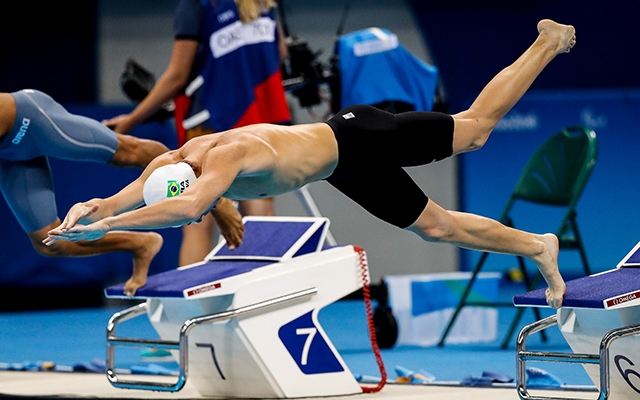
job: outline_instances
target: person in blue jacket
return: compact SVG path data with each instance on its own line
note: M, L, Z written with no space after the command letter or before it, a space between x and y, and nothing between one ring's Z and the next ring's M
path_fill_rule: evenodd
M281 61L287 56L286 45L275 16L275 2L271 0L181 0L178 4L174 19L175 40L169 65L147 97L129 114L119 116L103 122L119 132L129 132L156 112L167 102L174 101L178 147L194 137L257 123L289 123L291 118L283 86L280 69ZM182 243L179 258L179 267L202 261L211 250L215 229L215 219L206 215L199 224L184 226ZM243 215L275 215L273 198L241 200L238 207Z

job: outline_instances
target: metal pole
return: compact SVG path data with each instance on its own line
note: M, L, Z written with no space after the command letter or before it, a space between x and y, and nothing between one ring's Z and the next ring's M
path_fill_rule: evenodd
M318 218L323 217L322 214L317 206L306 185L296 191L302 203L305 207L308 214L314 217ZM333 236L329 229L327 229L327 240L328 244L332 246L336 246L337 242Z

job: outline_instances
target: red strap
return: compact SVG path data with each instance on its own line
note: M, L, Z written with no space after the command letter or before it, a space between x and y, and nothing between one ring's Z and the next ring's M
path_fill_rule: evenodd
M359 257L362 270L363 288L363 294L365 305L369 334L373 352L382 378L376 387L361 387L364 393L373 393L378 392L386 385L387 375L377 342L371 302L371 298L370 287L368 281L368 266L365 252L360 246L353 246Z

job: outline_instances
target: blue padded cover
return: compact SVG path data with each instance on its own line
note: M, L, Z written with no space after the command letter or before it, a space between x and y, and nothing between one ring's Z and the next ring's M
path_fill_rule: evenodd
M222 279L246 273L263 266L273 264L271 261L213 260L199 266L185 269L177 269L154 275L149 277L145 286L144 286L137 291L134 297L151 298L156 297L171 297L184 298L183 290L192 287L204 284L218 282ZM105 293L106 297L123 297L124 283L106 288Z
M637 249L637 250L630 255L628 257L626 260L624 260L623 264L628 265L626 264L640 265L640 248Z
M313 222L290 222L276 221L272 222L258 221L245 221L245 235L243 240L243 244L234 250L230 250L226 245L219 250L215 256L235 257L244 257L248 256L255 257L275 257L280 258L295 244L306 231L312 226ZM315 246L312 251L315 251L319 241L315 240Z
M573 280L567 282L567 291L564 298L563 307L576 308L605 309L603 301L609 298L640 290L640 269L636 268L626 267L617 269L601 274L588 276ZM545 294L546 287L529 292L520 295L514 296L513 301L515 305L529 306L547 306Z

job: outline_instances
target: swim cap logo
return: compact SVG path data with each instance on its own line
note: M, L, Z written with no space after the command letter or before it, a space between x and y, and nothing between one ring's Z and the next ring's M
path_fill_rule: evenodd
M26 118L22 118L22 124L19 130L16 135L12 140L12 144L18 145L27 132L28 128L30 124L30 119Z
M167 181L167 193L166 197L169 198L177 196L183 192L189 187L190 183L189 178L179 182L175 180L171 180Z
M176 196L180 194L180 191L178 182L174 180L170 180L169 182L168 180L167 198L175 197Z

